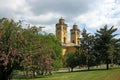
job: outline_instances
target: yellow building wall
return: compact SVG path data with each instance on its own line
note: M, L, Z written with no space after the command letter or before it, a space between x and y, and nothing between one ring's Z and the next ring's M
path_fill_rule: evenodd
M76 51L76 47L68 47L67 50L68 54L70 52L75 52Z
M62 55L66 55L65 54L67 51L68 50L64 47L62 47Z
M66 47L62 46L62 55L66 55L64 54L71 52L75 52L77 50L76 47L72 46Z

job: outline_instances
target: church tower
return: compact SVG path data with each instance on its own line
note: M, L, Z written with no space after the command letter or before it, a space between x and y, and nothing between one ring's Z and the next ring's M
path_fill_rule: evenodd
M60 22L56 24L56 36L60 39L62 44L64 44L68 43L68 36L67 27L68 27L66 23L65 25L65 20L62 18L60 18L59 21Z
M73 27L74 28L70 30L71 36L71 43L73 43L77 45L80 44L80 30L78 29L78 25L74 24Z

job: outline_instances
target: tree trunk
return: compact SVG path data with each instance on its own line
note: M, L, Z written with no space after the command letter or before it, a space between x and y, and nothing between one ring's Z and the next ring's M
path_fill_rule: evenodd
M108 71L109 67L109 63L107 58L106 60L106 68Z
M35 76L35 71L33 69L32 74L33 79Z
M10 80L9 78L9 74L8 76L6 72L3 72L0 78L0 80Z
M52 73L50 69L49 71L49 75L52 75Z
M88 50L87 62L88 72L90 69L89 63L90 64L89 62L90 58L89 59L90 55L89 52L90 54L89 47Z
M109 68L109 64L107 62L106 67L107 71Z
M72 68L68 68L68 71L71 72L70 69Z
M88 71L90 70L89 61L89 59L87 63Z
M73 72L73 68L71 68L71 72Z
M41 70L41 75L44 75L44 70Z
M90 69L89 64L88 66L88 72Z

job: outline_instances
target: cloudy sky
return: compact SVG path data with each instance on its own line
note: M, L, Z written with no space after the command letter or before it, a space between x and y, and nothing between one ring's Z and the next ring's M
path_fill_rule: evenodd
M43 29L43 30L49 33L55 33L55 24L58 22L59 18L63 17L68 25L69 27L69 29L71 29L73 24L77 23L80 29L86 28L89 31L87 32L93 33L98 29L106 24L110 27L113 25L118 28L118 32L120 35L120 0L0 0L0 18L4 17L11 18L15 20L25 20L24 23L24 24L28 24L40 26L44 26L47 28Z

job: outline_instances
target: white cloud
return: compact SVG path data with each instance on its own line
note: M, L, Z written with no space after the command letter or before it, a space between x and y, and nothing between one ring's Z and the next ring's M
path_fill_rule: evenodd
M55 34L55 24L50 24L52 25L42 25L46 27L44 28L43 31Z
M55 13L53 13L49 12L49 13L37 15L32 14L28 15L26 15L26 20L29 21L33 21L39 23L43 23L48 22L55 18L58 18L62 15Z
M117 4L113 1L115 0L105 0L101 2L103 3L101 4L97 4L99 5L95 6L94 10L91 11L84 14L77 16L79 17L74 18L74 20L80 23L85 23L88 27L97 29L101 27L103 27L103 25L107 24L111 26L112 25L118 26L117 25L118 21L120 21L120 17L117 17L115 18L116 15L114 14L120 12L120 4Z
M37 25L41 25L46 27L46 28L42 30L51 33L55 33L55 25L58 21L58 20L61 16L65 18L66 22L67 23L69 27L68 30L70 30L70 29L74 23L77 23L80 29L84 27L82 24L84 24L88 30L88 31L92 33L93 31L102 27L106 24L110 27L113 25L119 29L120 31L120 0L84 0L86 1L80 0L62 0L58 1L54 0L17 0L1 0L0 3L0 18L4 17L11 18L15 20L25 20L25 24Z
M20 20L21 19L26 15L30 14L31 13L29 9L30 7L27 5L26 0L1 0L0 3L0 18L4 17L11 18L15 20Z
M0 5L0 8L7 8L11 9L16 10L19 5L22 5L24 0L19 0L21 1L17 0L1 0L0 3L1 7Z

